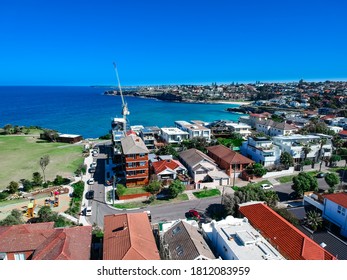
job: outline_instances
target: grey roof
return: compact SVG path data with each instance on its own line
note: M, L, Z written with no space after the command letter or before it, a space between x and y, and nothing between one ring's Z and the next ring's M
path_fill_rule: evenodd
M193 149L189 149L180 153L179 152L179 157L188 165L192 167L193 167L202 161L205 160L215 165L215 161L211 158L202 152L196 149L192 148Z
M276 128L282 130L291 130L296 129L296 127L292 125L288 124L285 122L276 122L272 120L259 120L255 122L257 123L256 124L264 125L265 126L269 126L273 128Z
M193 260L200 256L203 256L208 259L215 259L215 257L211 250L202 236L198 231L197 227L191 225L183 221L180 221L169 229L164 235L164 244L168 245L168 249L170 253L170 259L175 260Z
M131 135L124 137L126 138L121 139L122 150L125 155L132 154L149 153L149 151L141 138L132 134Z

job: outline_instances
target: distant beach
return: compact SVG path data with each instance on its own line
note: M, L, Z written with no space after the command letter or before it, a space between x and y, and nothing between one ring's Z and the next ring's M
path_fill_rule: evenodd
M223 104L238 105L248 105L252 103L252 101L239 101L241 102L237 101L218 101L214 102L207 102L212 104L214 103L219 104Z

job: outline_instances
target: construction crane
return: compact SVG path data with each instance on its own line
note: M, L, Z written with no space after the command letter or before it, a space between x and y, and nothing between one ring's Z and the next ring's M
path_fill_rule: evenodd
M120 81L116 64L117 63L113 62L114 69L115 71L119 89L122 102L122 114L124 121L123 131L126 132L126 120L127 122L126 116L130 114L130 110L129 112L127 104L125 101L122 92Z

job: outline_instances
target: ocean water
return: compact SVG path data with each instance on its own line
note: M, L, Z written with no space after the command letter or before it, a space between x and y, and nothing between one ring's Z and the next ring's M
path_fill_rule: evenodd
M57 130L62 133L79 134L86 138L96 138L109 132L111 122L114 117L122 117L121 113L122 105L120 96L109 96L102 94L109 88L87 87L73 87L21 86L2 86L0 89L0 128L7 124L28 126L33 125ZM207 122L221 119L237 121L241 115L227 112L226 109L230 107L238 107L238 105L222 104L210 104L178 103L161 101L137 97L129 97L125 97L130 113L128 120L129 125L157 126L161 127L174 125L174 121L179 120L199 120Z

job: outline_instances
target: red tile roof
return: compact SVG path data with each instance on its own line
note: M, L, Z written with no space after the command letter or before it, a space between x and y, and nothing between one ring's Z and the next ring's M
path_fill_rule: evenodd
M160 260L158 251L149 221L148 217L146 213L127 213L129 214L110 215L104 216L104 232L103 255L103 260Z
M260 233L272 243L281 253L284 256L288 259L295 260L331 260L336 258L304 234L265 204L261 203L253 203L255 204L240 205L239 210L242 214L248 218L250 222L256 229L260 230Z
M0 227L0 252L33 252L33 259L48 260L57 260L61 259L72 260L90 260L90 255L91 237L92 227L88 226L56 229L53 222L45 223L28 224Z
M331 193L333 194L328 194L324 195L324 199L325 198L345 208L347 208L347 193Z
M175 169L179 167L183 167L181 163L179 161L175 160L160 160L162 161L153 162L152 165L156 174L158 174L167 169L175 170Z
M340 135L342 135L347 136L347 130L343 130L338 133Z
M205 148L207 149L209 154L212 154L230 164L247 164L254 163L254 161L242 155L241 154L231 150L225 146L223 145L215 145L217 146L212 146Z

